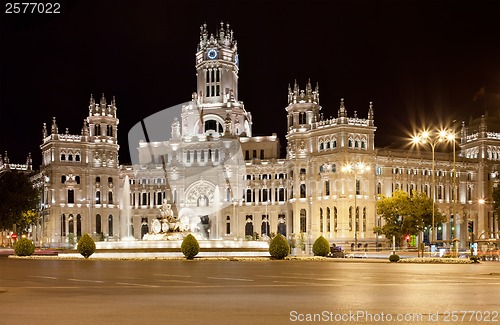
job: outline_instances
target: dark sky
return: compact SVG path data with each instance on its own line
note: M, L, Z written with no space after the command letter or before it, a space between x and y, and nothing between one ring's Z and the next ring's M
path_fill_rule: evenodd
M320 102L325 117L336 116L341 98L345 98L348 114L366 117L369 101L374 101L377 147L394 145L416 126L444 124L480 116L487 106L489 114L500 114L496 109L500 101L500 1L350 1L181 1L62 1L61 14L6 14L2 3L0 45L0 152L8 151L11 162L23 163L28 152L32 153L36 169L39 165L42 124L56 116L60 134L68 127L71 134L80 134L83 119L88 115L89 94L99 98L103 92L109 100L116 95L119 119L120 163L128 163L127 130L142 119L165 108L190 100L192 92L196 90L194 59L201 24L205 22L213 33L222 21L230 23L238 43L240 63L239 97L254 117L253 135L265 135L275 132L284 140L286 123L287 88L296 78L302 89L309 78L320 86ZM473 100L474 96L483 86L486 94Z

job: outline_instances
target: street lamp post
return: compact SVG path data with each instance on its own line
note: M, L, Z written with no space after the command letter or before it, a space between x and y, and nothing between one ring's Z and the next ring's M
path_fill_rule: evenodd
M447 136L448 132L444 130L442 130L433 137L429 131L424 131L417 135L413 136L412 143L416 145L421 144L430 144L432 151L432 186L431 190L432 202L432 224L430 229L431 233L430 240L431 243L436 240L435 233L435 171L435 149L436 145L445 140Z
M358 241L358 237L357 237L359 218L357 206L358 185L358 175L362 174L370 170L369 166L362 162L359 162L354 164L348 164L342 167L341 171L345 173L353 173L354 177L354 219L355 217L354 224L354 239L355 243L354 250L357 250Z

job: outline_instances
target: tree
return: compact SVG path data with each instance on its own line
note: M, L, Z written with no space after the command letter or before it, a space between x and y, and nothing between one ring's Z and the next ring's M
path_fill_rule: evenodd
M424 193L416 191L412 192L412 197L402 190L398 190L394 192L392 197L386 197L382 196L381 200L377 201L377 213L384 218L385 222L384 227L375 227L373 232L381 232L390 240L394 235L401 243L406 235L417 235L426 228L430 228L432 223L432 200ZM435 225L445 221L445 217L434 208L434 221Z
M290 254L290 247L287 240L286 239L283 235L279 234L277 234L273 239L270 244L269 247L269 252L272 258L279 259L283 259Z
M89 234L84 234L80 239L78 242L77 247L77 251L86 259L87 259L95 252L96 248L95 242L94 241L90 236Z
M182 244L181 245L181 250L186 259L192 259L198 254L200 250L200 246L197 240L192 234L188 234L183 240Z
M322 236L319 236L315 241L313 245L313 254L316 256L327 256L330 251L330 245L327 239Z
M18 171L6 171L0 175L0 229L12 229L12 227L15 223L22 231L25 231L29 225L36 221L36 208L38 200L38 193L30 180L26 174Z

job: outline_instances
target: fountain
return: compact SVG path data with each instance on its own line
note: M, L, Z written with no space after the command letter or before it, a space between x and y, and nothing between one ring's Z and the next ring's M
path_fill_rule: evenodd
M190 209L181 209L179 215L175 216L170 204L165 200L159 209L160 216L152 221L151 224L150 232L143 236L142 240L147 241L156 241L181 240L189 233L193 234L199 240L207 239L206 234L202 231L203 225L202 219L198 216L190 215Z
M120 204L120 229L121 241L127 241L136 240L131 232L131 221L130 192L130 183L128 175L126 175L124 181L124 182Z
M220 199L219 186L217 185L215 186L214 195L214 202L213 209L215 217L215 234L214 239L220 239L219 228L219 223L220 209L221 211L220 204Z

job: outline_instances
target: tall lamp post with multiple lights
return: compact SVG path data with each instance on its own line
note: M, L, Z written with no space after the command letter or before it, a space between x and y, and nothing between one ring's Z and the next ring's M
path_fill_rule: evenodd
M344 165L340 170L344 173L353 173L354 177L354 219L355 217L354 226L354 239L355 243L354 250L356 250L358 245L357 241L358 239L357 237L359 218L357 206L358 184L358 176L367 172L370 170L370 166L369 166L362 162L357 163Z
M431 228L430 243L436 240L434 228L435 228L435 149L436 145L448 139L449 132L445 130L440 130L442 131L436 132L424 131L412 137L412 144L418 145L423 144L421 145L430 144L432 151L432 186L431 190L432 204L432 224Z

